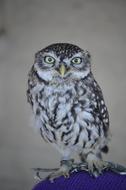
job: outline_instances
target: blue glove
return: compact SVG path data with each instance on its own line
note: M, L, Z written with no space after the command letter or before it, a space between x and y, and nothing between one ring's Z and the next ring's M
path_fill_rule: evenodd
M109 171L105 171L103 174L96 178L92 177L86 172L79 172L71 174L69 178L60 177L60 178L54 180L54 181L52 184L49 180L45 180L43 181L38 183L33 189L34 190L126 190L126 175L122 175L114 173Z

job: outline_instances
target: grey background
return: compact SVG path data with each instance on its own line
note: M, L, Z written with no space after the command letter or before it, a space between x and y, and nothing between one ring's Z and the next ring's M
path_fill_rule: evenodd
M110 151L108 155L103 158L114 161L122 164L126 164L126 62L126 0L10 0L4 0L0 2L0 66L0 190L26 190L30 189L34 183L33 176L32 167L55 167L59 164L60 156L57 151L43 141L38 133L31 126L30 116L31 114L30 107L27 103L26 98L26 94L27 74L33 62L35 52L51 43L58 42L67 42L74 43L85 49L90 50L92 57L92 68L97 79L103 90L104 96L109 109L112 135L113 135L110 145Z

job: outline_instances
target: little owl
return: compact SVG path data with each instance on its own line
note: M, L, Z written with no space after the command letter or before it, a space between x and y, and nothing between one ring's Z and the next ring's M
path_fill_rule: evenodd
M73 165L72 153L75 152L79 155L82 163L87 163L88 169L92 175L99 175L106 163L102 160L102 152L106 153L108 152L109 130L109 118L107 108L105 104L102 92L91 71L91 58L89 52L82 49L76 45L65 43L56 43L58 44L53 44L39 51L35 55L35 61L29 73L27 95L28 101L31 105L35 119L35 125L39 130L42 137L45 141L51 144L58 149L62 156L61 161L61 166L59 170L50 174L49 178L52 179L56 178L61 175L68 176Z

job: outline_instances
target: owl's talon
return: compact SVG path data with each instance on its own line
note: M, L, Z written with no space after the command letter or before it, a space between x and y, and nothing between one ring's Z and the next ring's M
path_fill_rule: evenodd
M56 171L50 174L47 178L52 182L55 181L53 180L61 176L64 176L65 178L69 178L71 169L72 169L72 163L75 161L71 160L62 160L61 163L61 167Z
M42 180L41 179L38 175L35 175L34 178L36 182L36 183Z
M54 182L55 179L60 177L63 176L66 178L69 178L69 173L67 172L60 171L62 170L60 168L59 170L50 174L47 178L48 179L52 182Z
M69 176L69 173L68 173L64 174L65 179L66 178L69 178L70 174Z
M102 172L107 166L106 162L105 162L93 154L89 154L87 157L88 170L91 176L97 177L102 174Z

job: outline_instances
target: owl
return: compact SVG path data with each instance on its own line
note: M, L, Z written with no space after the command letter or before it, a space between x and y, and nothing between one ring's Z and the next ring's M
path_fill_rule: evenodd
M110 138L109 125L109 117L106 105L105 104L102 92L100 87L96 81L91 70L91 57L88 51L85 51L76 45L65 43L55 43L39 51L35 55L35 60L28 76L28 83L27 98L32 108L35 120L35 126L39 131L43 139L55 147L61 154L61 164L59 170L52 173L49 177L50 179L54 179L62 175L69 176L72 167L73 161L72 157L74 152L79 156L82 163L87 163L88 169L91 174L95 176L100 174L102 169L106 165L102 158L102 152L107 153L108 151L108 143Z

